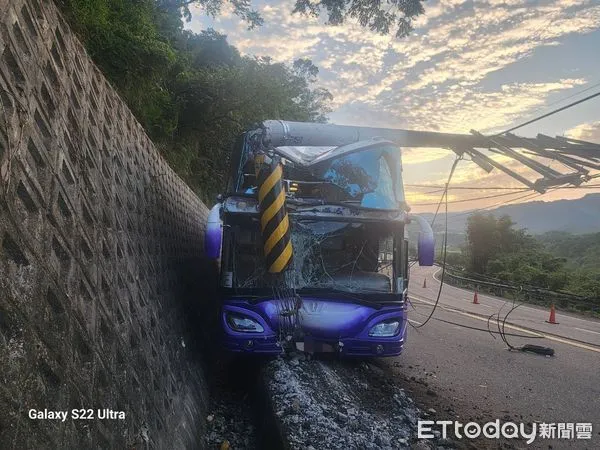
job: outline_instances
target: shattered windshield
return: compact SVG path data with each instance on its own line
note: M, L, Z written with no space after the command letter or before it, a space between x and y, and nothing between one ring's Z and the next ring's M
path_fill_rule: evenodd
M395 147L383 146L385 147L371 147L362 151L356 151L310 164L309 170L313 180L323 181L332 184L344 192L344 200L352 202L364 207L378 209L397 209L404 198L401 180L401 167L399 150ZM286 170L286 176L292 179L303 179L306 169L299 170L289 166Z
M369 223L347 223L323 221L293 222L292 229L293 261L291 269L287 273L289 287L310 290L318 289L342 291L352 293L393 293L394 265L394 236L389 224ZM262 255L258 228L253 229L232 227L232 270L231 288L267 288L271 286Z

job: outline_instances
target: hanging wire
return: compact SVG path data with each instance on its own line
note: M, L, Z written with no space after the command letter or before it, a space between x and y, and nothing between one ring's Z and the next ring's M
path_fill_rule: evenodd
M437 206L436 211L432 220L431 225L432 229L441 205L444 200L446 200L446 219L447 217L447 203L448 201L447 196L450 182L457 166L459 161L462 160L462 156L457 156L451 168L448 179L445 185L443 193Z
M524 187L502 187L498 186L494 187L488 187L466 186L455 186L449 189L452 190L522 190L520 191L530 190L530 188ZM446 188L444 185L439 185L417 184L405 184L404 187L425 188L439 189L432 192L439 192Z
M462 158L461 156L457 156L452 166L445 189L435 214L432 220L431 226L433 227L438 212L442 202L445 200L445 228L443 244L443 249L442 272L440 280L440 285L435 303L429 315L423 323L413 327L416 328L420 328L426 325L432 317L436 310L440 299L442 290L444 283L445 271L446 267L447 247L448 225L448 197L447 195L449 186L456 167Z
M471 198L458 200L448 201L449 204L461 203L475 201L488 199L500 197L509 196L515 194L522 193L524 190L516 190L516 191L485 196ZM437 205L437 202L431 202L429 203L420 203L410 204L413 206L428 206Z
M555 114L563 111L579 104L583 103L592 99L600 96L600 92L595 93L581 99L547 113L512 127L502 132L496 134L491 137L499 136L516 130L538 121Z

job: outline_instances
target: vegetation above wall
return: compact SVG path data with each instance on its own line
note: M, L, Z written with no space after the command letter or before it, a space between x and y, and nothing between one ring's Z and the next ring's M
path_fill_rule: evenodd
M289 65L274 62L266 57L241 56L238 50L227 43L226 37L212 30L206 30L199 34L184 29L182 17L186 10L178 7L168 7L154 0L59 0L58 4L90 55L118 91L173 168L208 203L213 203L215 194L222 190L230 153L236 136L254 123L267 119L281 119L303 121L324 121L331 95L328 91L315 86L318 69L308 59L300 59Z

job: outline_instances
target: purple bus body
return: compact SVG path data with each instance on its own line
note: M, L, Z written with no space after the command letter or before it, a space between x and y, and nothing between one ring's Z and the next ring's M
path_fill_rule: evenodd
M205 231L205 253L208 258L216 260L220 258L222 243L222 222L220 218L221 204L218 203L210 210Z
M227 185L227 193L209 213L205 236L205 254L209 259L218 260L221 267L221 307L220 318L224 348L233 352L269 355L281 354L295 344L297 349L312 353L331 352L350 357L382 357L399 355L403 351L407 330L408 244L394 243L392 267L386 288L382 289L380 276L370 280L373 286L366 285L351 288L355 293L324 292L307 282L304 296L300 288L301 303L287 309L281 298L233 295L237 287L236 268L229 265L235 250L231 243L240 237L232 227L239 226L239 218L253 219L257 224L261 213L258 200L258 175L253 179L252 168L256 169L255 155L283 158L290 164L285 164L286 200L295 204L290 222L310 221L327 223L388 224L398 226L399 241L406 241L403 227L413 219L418 222L421 232L418 242L419 265L431 266L434 261L434 235L430 225L421 217L409 214L404 197L400 148L391 142L381 139L381 130L303 123L264 121L261 126L242 135L232 157L232 173ZM326 227L314 233L328 234L340 228ZM264 286L244 286L247 290L260 289L264 292ZM242 225L249 229L254 225L249 222ZM291 316L281 310L294 310ZM345 276L340 266L340 279Z
M303 343L304 351L327 352L336 352L343 356L395 356L401 353L405 342L407 326L406 315L406 304L378 306L368 306L351 302L305 297L300 312L300 328L304 334ZM279 328L278 300L270 299L256 303L244 300L225 300L221 315L222 328L224 332L224 346L228 351L274 355L283 353L278 332ZM263 332L241 332L233 330L227 320L227 313L236 313L252 318L262 326ZM369 331L379 322L398 318L400 325L396 336L384 337L369 336Z

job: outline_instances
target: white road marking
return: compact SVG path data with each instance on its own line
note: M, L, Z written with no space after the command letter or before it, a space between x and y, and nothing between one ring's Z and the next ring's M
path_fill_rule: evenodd
M573 328L578 330L587 332L596 334L600 335L600 332L584 329L583 328L573 327Z
M441 308L447 311L463 315L472 318L483 321L488 322L488 319L479 316L471 313L454 308L455 307L439 304L438 303L438 308ZM547 337L540 332L530 330L513 325L507 323L504 328L510 328L530 334L537 337ZM419 298L414 301L427 304L432 306L436 303L420 298Z
M411 319L408 319L409 322L419 325L423 324L422 323Z
M480 303L476 304L478 306L489 308L493 308L493 306L487 305ZM469 301L471 304L473 303Z
M512 300L486 295L479 296L493 301L500 302L509 302ZM592 320L575 317L571 315L563 315L560 317L565 317L571 320L575 320L582 321L588 323L597 323ZM524 305L520 305L519 309L538 313L542 311L538 308L534 308ZM446 287L452 289L459 291L471 293L474 292L467 289L461 288L444 283ZM441 267L433 274L433 279L439 283L439 279L435 276L442 270Z
M574 341L567 338L563 338L538 332L534 332L524 328L507 323L503 327L527 333L553 341L562 343L595 352L600 353L600 347L586 344ZM468 317L482 321L487 322L487 318L482 317L463 311L457 310L452 308L448 308L443 305L438 304L438 306L446 310ZM421 298L417 298L417 301L431 305L436 303ZM414 293L411 297L415 297Z

